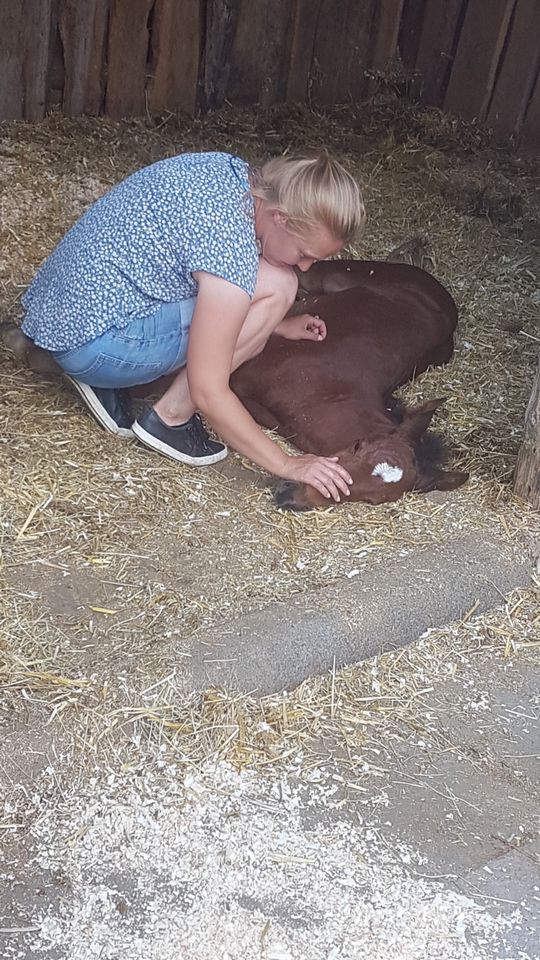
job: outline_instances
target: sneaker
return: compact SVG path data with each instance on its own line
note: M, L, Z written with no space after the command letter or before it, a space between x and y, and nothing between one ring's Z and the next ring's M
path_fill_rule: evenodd
M83 399L96 420L109 432L118 436L130 439L133 435L132 427L133 417L128 392L120 389L95 387L90 386L66 374L66 378L78 392Z
M145 445L175 460L192 466L213 464L225 458L228 452L227 448L223 443L210 439L198 414L194 414L186 423L176 426L170 426L164 423L153 409L149 408L143 412L133 424L133 433Z

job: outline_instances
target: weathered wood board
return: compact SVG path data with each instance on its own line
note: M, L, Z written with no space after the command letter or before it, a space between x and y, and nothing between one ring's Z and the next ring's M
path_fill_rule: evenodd
M123 0L111 0L107 55L108 67L105 106L106 113L115 119L136 115L144 115L147 109L146 90L146 78L150 43L148 19L155 0L130 0L129 5Z
M310 80L312 71L313 51L321 4L321 0L298 0L295 4L292 26L291 48L287 81L286 86L286 101L291 102L304 102L310 99Z
M486 121L500 139L507 138L519 130L522 125L540 61L540 3L536 0L517 0L510 28L509 36Z
M109 0L62 0L59 21L60 34L62 41L64 66L65 72L63 110L66 115L75 116L82 114L99 115L102 106L104 93L106 36L109 8Z
M250 0L241 0L236 31L232 45L227 97L232 102L242 104L258 102L265 106L285 100L286 84L291 43L293 9L289 0L260 0L256 5Z
M460 16L463 6L463 0L433 0L425 8L416 63L416 69L421 77L421 94L422 102L431 105L438 106L444 96L451 70L460 24Z
M484 120L487 111L499 62L515 0L490 0L488 11L484 0L469 0L450 76L444 104L446 110L468 120Z
M24 58L24 118L29 121L37 121L42 119L45 114L47 98L47 87L53 4L52 0L42 0L38 3L25 0L24 6L25 14L25 28L26 40Z
M0 119L17 120L23 119L24 113L24 85L23 76L24 60L26 44L24 20L20 15L20 11L14 4L4 2L0 8L1 19L0 42Z
M522 137L522 141L534 149L540 147L540 73L539 73L528 105L521 133Z
M411 72L415 71L420 41L423 21L426 14L427 0L404 0L398 39L398 49L403 65Z
M237 27L240 8L240 0L206 0L206 35L204 41L204 53L202 67L202 85L203 107L207 109L214 109L224 102L229 79L230 64L232 47Z
M154 10L154 17L152 33L152 46L151 81L149 87L148 105L150 114L159 114L167 111L191 114L195 112L197 101L197 89L202 38L201 5L193 0L157 0Z

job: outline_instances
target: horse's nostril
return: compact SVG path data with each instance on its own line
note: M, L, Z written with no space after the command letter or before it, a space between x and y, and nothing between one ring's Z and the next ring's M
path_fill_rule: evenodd
M284 510L293 511L303 511L309 509L309 505L298 503L295 499L295 494L298 489L298 484L293 481L286 480L279 483L275 493L275 499L277 506Z
M291 509L293 498L294 500L294 493L295 483L291 481L281 481L275 491L275 499L278 506Z

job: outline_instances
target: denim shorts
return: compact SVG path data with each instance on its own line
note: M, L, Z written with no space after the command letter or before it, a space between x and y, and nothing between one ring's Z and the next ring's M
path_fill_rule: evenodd
M163 304L155 313L143 318L135 318L126 326L121 328L113 327L87 343L72 349L53 352L54 357L65 372L81 382L97 387L127 387L150 382L185 365L187 358L188 337L196 301L193 297L178 303Z

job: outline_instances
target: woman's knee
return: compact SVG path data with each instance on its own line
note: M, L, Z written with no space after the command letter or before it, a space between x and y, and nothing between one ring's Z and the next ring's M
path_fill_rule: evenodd
M272 265L261 258L257 278L257 283L253 302L265 298L273 297L283 308L283 317L294 302L297 294L298 286L298 279L292 267L286 266L280 267Z

